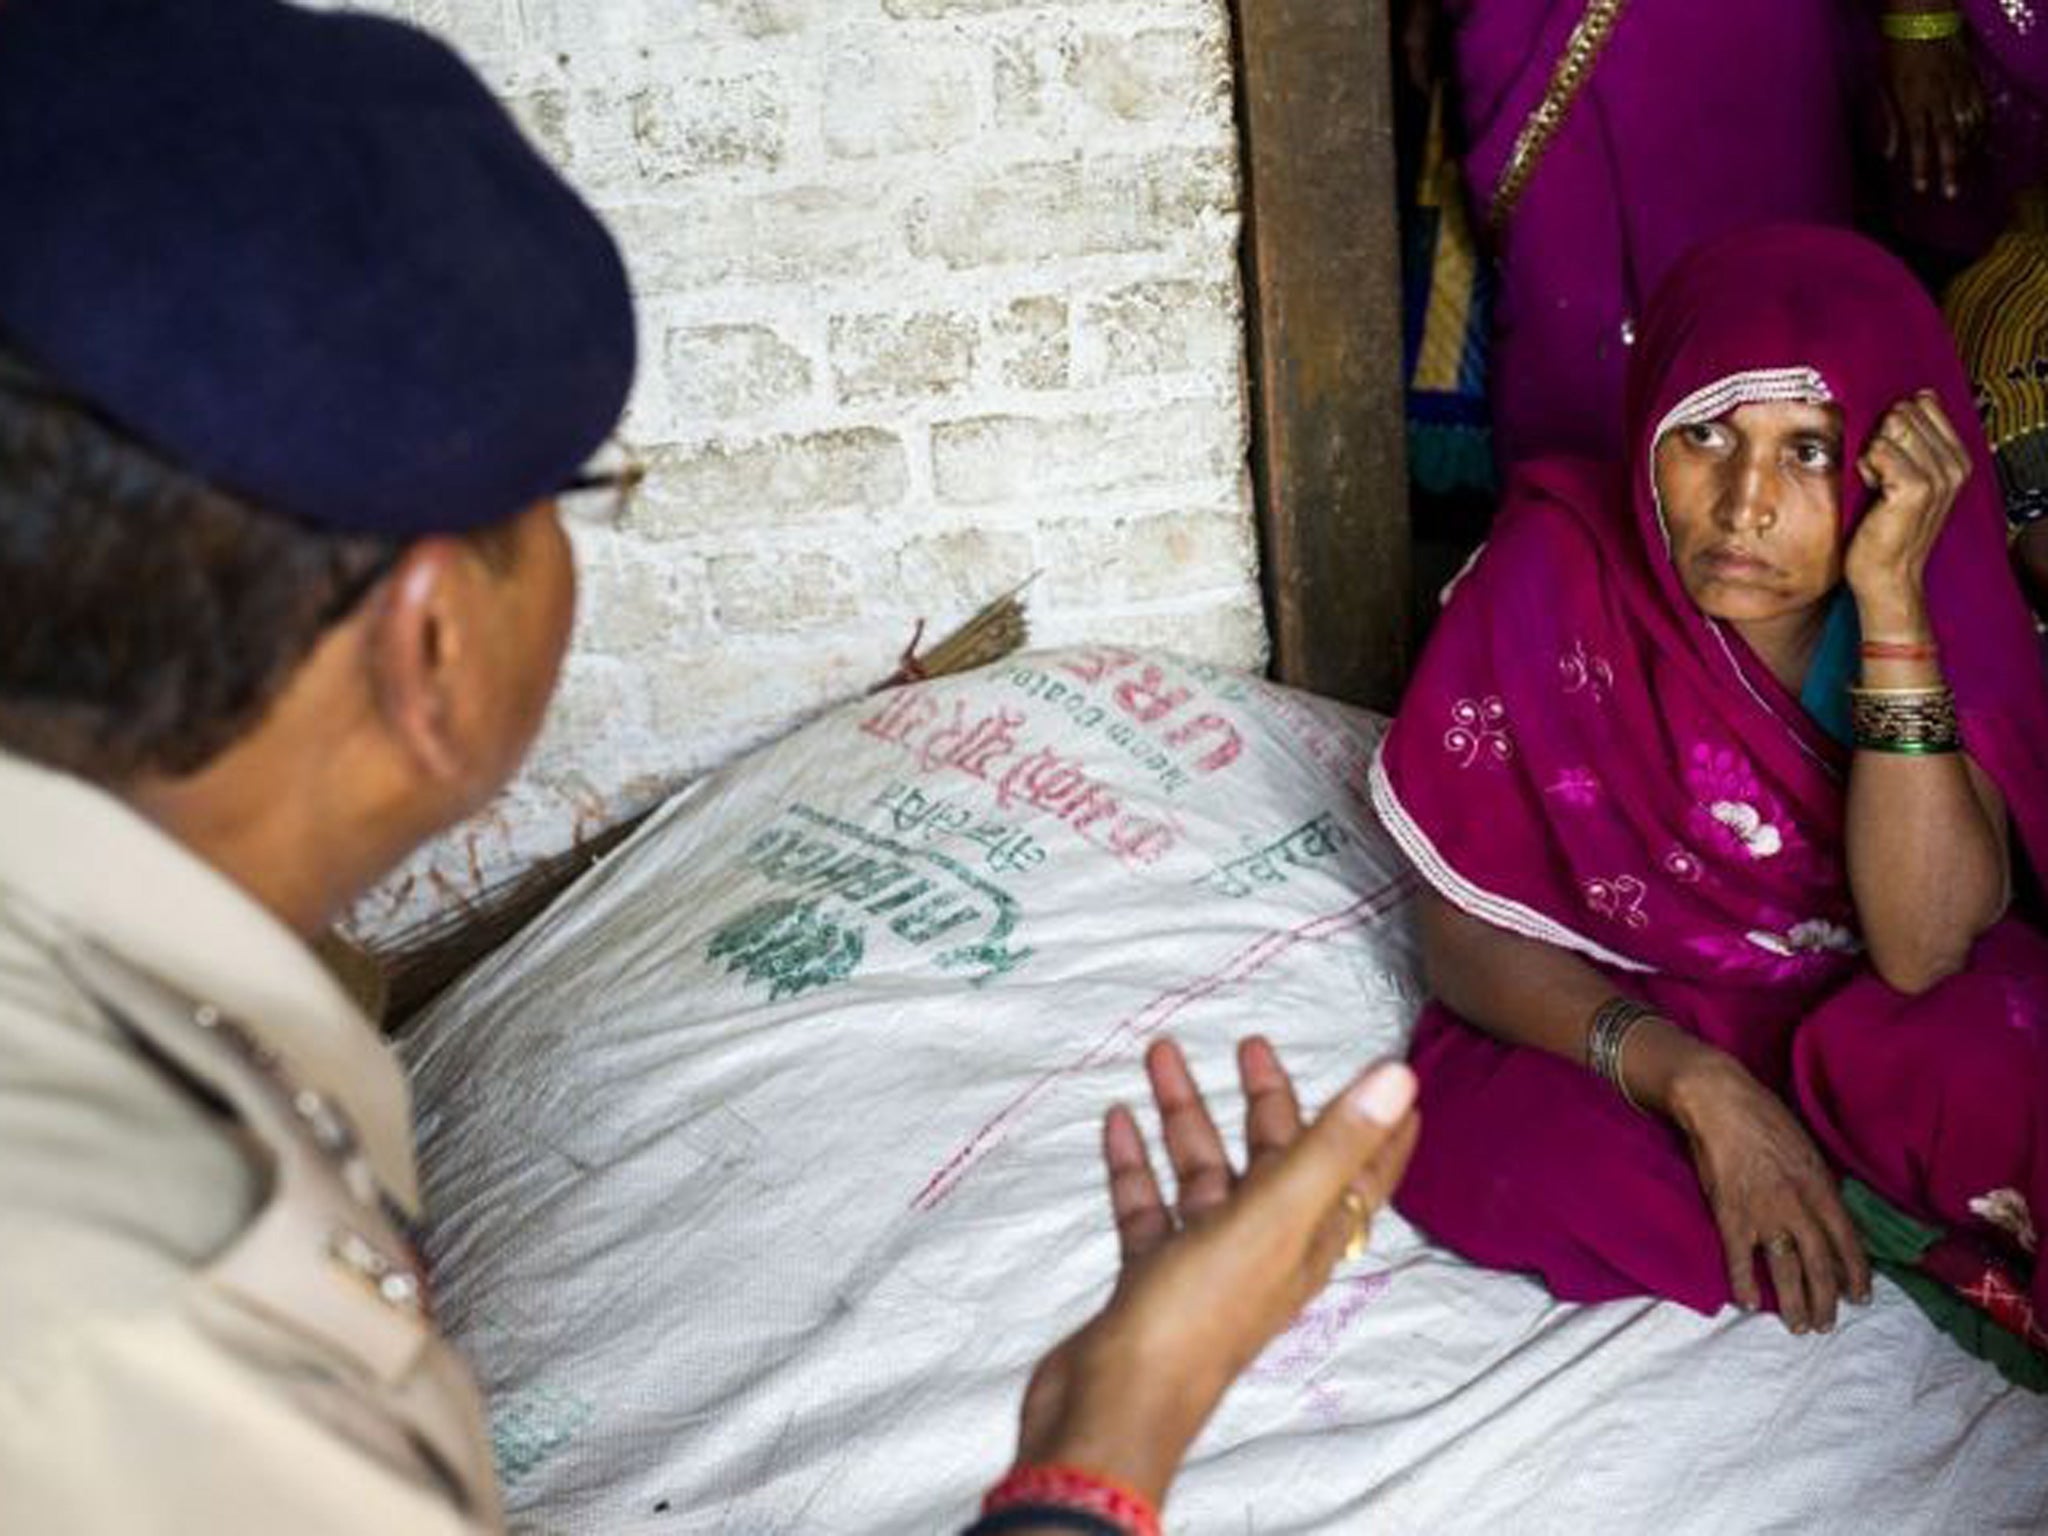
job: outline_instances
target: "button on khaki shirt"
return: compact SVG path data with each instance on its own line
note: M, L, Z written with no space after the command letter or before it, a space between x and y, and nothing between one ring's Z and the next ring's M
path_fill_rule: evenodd
M304 945L233 884L115 800L81 783L0 754L0 1532L77 1536L99 1533L451 1536L502 1529L480 1408L465 1367L434 1331L423 1281L401 1228L418 1203L406 1082L376 1032Z

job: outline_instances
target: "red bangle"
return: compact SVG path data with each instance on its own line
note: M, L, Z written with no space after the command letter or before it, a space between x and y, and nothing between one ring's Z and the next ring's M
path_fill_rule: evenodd
M1018 1465L983 1498L983 1516L1023 1503L1050 1504L1081 1510L1118 1525L1133 1536L1161 1536L1160 1516L1147 1497L1114 1479L1071 1466L1055 1465Z
M1938 659L1939 647L1935 642L1899 642L1876 640L1865 640L1859 646L1863 659L1912 661Z

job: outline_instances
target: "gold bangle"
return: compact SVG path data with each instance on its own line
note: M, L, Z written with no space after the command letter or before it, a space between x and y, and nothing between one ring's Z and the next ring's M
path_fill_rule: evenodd
M1892 41L1915 42L1943 41L1961 35L1965 21L1959 10L1930 12L1886 12L1879 18L1882 35Z
M1946 686L1887 688L1850 687L1852 736L1856 749L1917 755L1930 755L1960 750L1960 737L1953 692Z

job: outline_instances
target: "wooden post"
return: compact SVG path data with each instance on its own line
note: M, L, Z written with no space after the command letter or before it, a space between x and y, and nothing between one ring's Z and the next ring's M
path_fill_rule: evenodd
M1233 0L1245 201L1244 267L1252 404L1252 461L1261 532L1265 594L1278 680L1355 703L1391 710L1407 670L1411 573L1401 376L1402 343L1388 0Z

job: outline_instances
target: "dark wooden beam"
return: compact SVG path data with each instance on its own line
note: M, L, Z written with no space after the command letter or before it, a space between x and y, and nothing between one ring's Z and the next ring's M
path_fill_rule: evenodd
M1253 473L1259 508L1266 601L1277 679L1348 701L1390 710L1405 679L1410 635L1410 546L1400 369L1401 341L1391 65L1387 0L1233 0L1246 213L1244 258L1253 419Z

